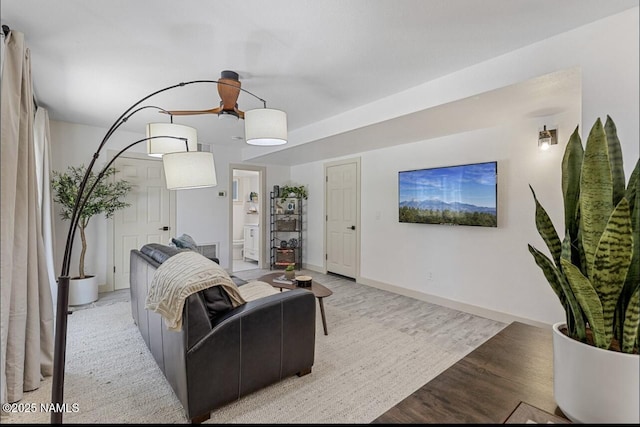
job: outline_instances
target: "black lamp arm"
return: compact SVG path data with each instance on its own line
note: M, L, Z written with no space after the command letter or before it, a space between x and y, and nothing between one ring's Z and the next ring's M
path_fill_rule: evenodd
M103 138L92 158L78 192L79 195L83 194L85 189L87 180L99 155L100 152L113 133L135 113L145 108L158 108L162 113L167 111L158 107L143 107L132 111L139 105L148 99L158 94L178 87L182 87L193 84L208 83L222 84L229 86L238 87L218 80L194 80L187 82L182 82L156 91L142 98L135 103L122 113L109 129ZM67 276L69 272L70 257L73 244L73 238L75 234L75 227L70 227L67 237L63 259L63 267L61 272L61 276ZM78 220L73 216L77 215L79 205L81 197L76 200L71 220L72 224L77 224ZM266 101L246 89L238 88L240 90L254 97L262 102L265 109L266 107Z
M64 372L66 353L67 314L68 306L69 280L69 269L75 231L79 218L80 207L88 200L89 192L85 195L85 189L90 175L103 147L115 131L134 114L146 107L133 110L139 105L155 95L178 87L182 87L193 84L206 83L213 83L234 86L217 80L195 80L187 82L182 82L156 91L140 99L121 114L108 130L100 143L89 164L78 191L78 196L75 203L65 245L65 250L61 274L58 280L58 294L55 330L54 353L54 366L52 384L52 403L61 405L63 401L64 387ZM62 423L63 411L53 411L51 415L51 424L57 424ZM245 89L237 88L263 102L264 109L266 107L266 101ZM113 161L124 151L131 146L143 141L141 140L120 151Z
M162 92L176 87L180 87L189 84L199 82L208 82L206 81L192 81L194 82L182 83L165 88L143 98L127 109L116 121L111 127L106 134L94 155L87 169L79 188L78 195L72 214L71 221L71 226L68 231L63 258L63 266L61 272L61 276L67 276L69 272L70 259L76 228L79 218L75 218L83 210L79 208L87 181L102 148L114 132L132 116L143 109L152 108L158 109L162 112L166 112L164 108L153 106L144 106L134 110L135 107L150 97Z
M75 239L75 230L76 230L81 217L80 213L83 211L85 206L98 183L100 182L109 168L115 161L119 157L130 148L142 142L158 138L170 138L184 141L188 152L188 142L187 138L171 136L154 136L141 139L130 144L118 152L103 168L99 173L90 188L84 193L82 201L77 211L72 217L73 223L71 224L73 231L71 235L71 240ZM70 268L70 256L64 259L67 264L63 268L67 270L67 275Z

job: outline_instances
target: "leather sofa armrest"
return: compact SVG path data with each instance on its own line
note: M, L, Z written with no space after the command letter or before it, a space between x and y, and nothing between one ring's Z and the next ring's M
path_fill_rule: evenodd
M187 351L187 375L192 393L189 402L188 414L197 414L238 399L239 397L289 376L309 370L314 362L316 319L314 294L306 290L296 289L249 302L228 312L215 321L210 332ZM212 387L213 378L216 386Z

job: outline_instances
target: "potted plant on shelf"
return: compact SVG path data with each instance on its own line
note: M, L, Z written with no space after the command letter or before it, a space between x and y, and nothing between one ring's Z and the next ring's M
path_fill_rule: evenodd
M551 259L529 244L529 250L565 309L565 322L553 324L554 376L554 397L559 407L571 421L587 423L639 423L639 358L638 351L640 308L639 304L640 268L640 190L638 186L638 160L625 188L622 154L614 121L608 116L605 125L598 119L592 128L584 149L577 128L567 144L562 163L562 188L564 207L564 232L561 241L548 215L534 193L536 226L550 253Z
M90 219L95 215L104 214L106 218L112 217L115 211L130 206L123 199L131 189L131 185L127 181L121 180L109 182L109 178L116 173L116 168L109 168L99 182L80 213L77 227L80 232L82 247L79 260L78 276L70 278L69 291L69 305L80 305L90 303L98 299L98 285L96 276L85 274L85 257L87 250L87 244L85 231ZM69 166L66 173L53 172L51 183L54 193L54 201L60 204L62 208L61 213L62 220L70 220L73 212L81 183L86 171L86 167L82 165L78 167ZM91 173L85 188L90 188L97 178L95 174Z
M285 202L287 198L292 197L301 198L306 200L308 198L308 194L306 189L304 185L298 186L293 186L285 185L280 188L280 194L281 202Z

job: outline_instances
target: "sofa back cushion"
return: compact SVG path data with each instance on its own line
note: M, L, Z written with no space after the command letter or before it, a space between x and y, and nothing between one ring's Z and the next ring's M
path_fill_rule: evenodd
M140 251L151 258L158 263L161 264L169 258L185 250L157 243L150 243L143 246Z

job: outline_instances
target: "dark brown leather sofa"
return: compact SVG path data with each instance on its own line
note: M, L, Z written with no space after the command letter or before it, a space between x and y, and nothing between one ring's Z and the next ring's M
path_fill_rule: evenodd
M165 258L177 250L167 246L166 250L157 245L154 251L160 247L160 257L148 251L154 258L138 250L132 250L130 254L130 274L132 315L151 353L185 409L186 416L191 422L198 423L208 419L212 410L257 390L290 376L310 373L314 360L315 338L315 300L312 293L301 289L280 293L252 301L221 314L210 316L211 301L207 301L202 291L188 297L184 309L182 330L178 332L169 331L160 315L145 309L147 290L164 252ZM232 277L239 286L246 282Z

